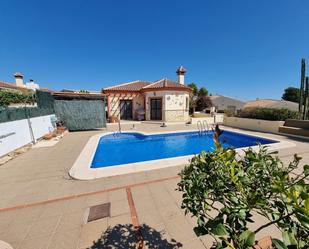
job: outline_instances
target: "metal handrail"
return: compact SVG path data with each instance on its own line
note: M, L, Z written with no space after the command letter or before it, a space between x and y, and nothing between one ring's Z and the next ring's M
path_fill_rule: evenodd
M120 118L118 121L118 132L121 133L121 127Z
M205 119L203 122L204 132L207 133L208 133L210 129L207 121Z
M197 127L200 135L201 133L202 135L203 129L203 125L201 121L198 121L197 123Z

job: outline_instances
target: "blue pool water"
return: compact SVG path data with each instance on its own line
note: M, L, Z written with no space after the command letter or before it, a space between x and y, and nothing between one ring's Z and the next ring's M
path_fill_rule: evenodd
M100 139L93 159L91 167L96 168L145 161L197 154L204 150L204 151L209 152L214 151L215 147L212 139L213 135L213 132L201 135L196 132L185 132L183 133L176 133L152 135L143 135L139 133L122 133L115 135L112 134L104 136ZM220 137L223 147L230 147L237 148L257 145L258 143L263 144L270 144L276 142L276 141L266 139L237 133L228 131L224 131Z

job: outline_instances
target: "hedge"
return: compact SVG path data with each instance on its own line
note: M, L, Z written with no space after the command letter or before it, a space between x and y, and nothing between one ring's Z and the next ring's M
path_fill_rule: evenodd
M1 90L0 93L0 106L5 107L5 106L9 106L11 104L25 103L29 104L33 104L35 101L34 95L30 93L18 92L7 90Z
M299 116L297 111L293 111L285 108L278 109L272 108L265 108L259 107L257 108L246 108L241 111L238 115L238 117L244 118L259 119L265 120L280 121L284 121L287 119L295 119Z

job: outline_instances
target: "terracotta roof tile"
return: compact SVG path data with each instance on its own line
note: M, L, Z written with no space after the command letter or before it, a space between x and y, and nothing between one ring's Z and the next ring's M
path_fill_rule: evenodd
M135 81L122 84L106 88L103 89L103 93L107 92L120 91L126 92L135 91L133 92L152 90L161 89L165 89L191 91L192 89L186 86L173 81L168 79L162 79L154 82L144 81Z
M148 85L152 84L152 82L145 81L141 81L139 80L137 81L136 81L125 83L110 87L106 88L103 89L103 93L105 91L139 91L144 87Z
M158 89L163 88L168 89L168 88L184 90L192 90L191 88L173 81L168 79L161 79L161 80L154 82L154 83L144 87L143 88L142 90L153 89Z
M19 87L14 84L0 81L0 88L4 88L15 89L19 90L17 89L24 89L22 90L26 89L24 88Z

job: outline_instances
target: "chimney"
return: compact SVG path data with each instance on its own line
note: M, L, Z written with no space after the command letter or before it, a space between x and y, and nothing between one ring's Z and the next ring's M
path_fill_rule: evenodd
M33 79L29 79L29 81L30 82L26 83L26 87L29 89L35 90L40 88L38 84L35 83Z
M178 76L178 83L182 85L186 84L185 83L184 80L184 76L186 72L186 69L182 66L180 66L177 70L176 72Z
M23 76L20 72L16 72L14 75L16 84L16 86L21 87L25 87L24 83L23 82Z

